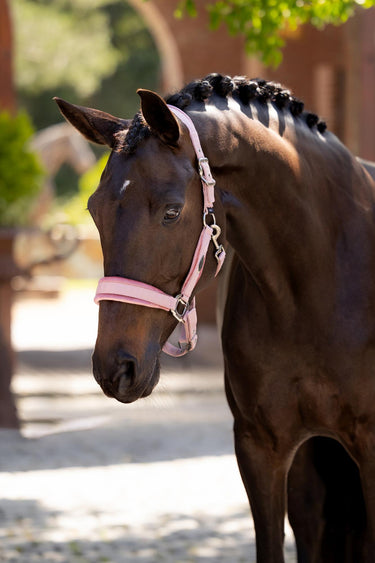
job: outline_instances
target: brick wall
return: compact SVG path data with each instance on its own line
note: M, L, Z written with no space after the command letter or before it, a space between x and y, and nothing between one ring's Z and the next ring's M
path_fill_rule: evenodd
M11 111L15 110L15 100L12 76L12 31L7 0L0 0L0 110L5 108Z

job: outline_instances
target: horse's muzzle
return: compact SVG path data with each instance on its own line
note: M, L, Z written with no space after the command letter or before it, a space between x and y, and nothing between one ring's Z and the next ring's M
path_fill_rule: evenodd
M148 373L140 370L136 358L135 358L121 349L114 354L110 367L108 364L104 370L102 366L96 350L93 355L93 369L94 377L101 387L103 391L107 396L112 397L123 403L130 403L135 401L140 398L150 395L159 380L159 366L158 361L154 362L153 368Z

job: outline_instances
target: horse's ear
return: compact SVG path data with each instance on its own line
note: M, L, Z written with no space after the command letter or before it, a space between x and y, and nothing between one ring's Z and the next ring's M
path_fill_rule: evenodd
M116 142L115 134L122 130L129 128L130 122L113 116L107 113L95 109L74 105L60 98L55 97L54 99L58 105L60 110L64 117L90 141L96 143L106 145L112 148Z
M141 109L143 116L147 123L155 133L159 135L163 142L173 146L177 145L180 135L180 131L178 123L175 117L168 107L165 101L157 94L151 91L143 89L139 89L137 92L141 99Z

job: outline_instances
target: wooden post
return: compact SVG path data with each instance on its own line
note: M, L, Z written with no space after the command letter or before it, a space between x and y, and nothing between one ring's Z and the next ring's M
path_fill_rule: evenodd
M14 398L11 391L11 381L14 369L14 357L11 339L11 315L13 294L11 284L12 278L19 273L18 269L13 258L14 244L16 232L12 229L0 229L0 428L16 428L19 426L16 408Z
M11 315L12 297L11 280L15 273L16 267L13 261L13 239L9 232L0 244L0 428L15 428L19 426L14 398L11 392L11 380L13 372L13 355L11 341ZM12 65L12 29L9 9L7 0L0 0L0 75L1 79L0 98L0 111L6 110L15 113L15 96L13 84Z
M12 29L9 9L7 0L0 0L0 74L1 78L0 99L0 109L2 110L7 109L13 113L15 110L15 96L13 84L12 63Z

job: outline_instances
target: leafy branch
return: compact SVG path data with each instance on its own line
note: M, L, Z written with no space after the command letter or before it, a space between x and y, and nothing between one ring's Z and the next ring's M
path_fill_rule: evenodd
M357 7L368 8L375 5L375 0L218 0L205 3L209 14L211 29L218 29L223 22L231 35L242 35L245 40L245 47L248 54L258 56L266 66L277 66L282 60L282 48L285 43L284 35L287 30L293 31L299 26L308 22L319 29L328 24L340 25L353 15ZM186 15L194 17L198 14L195 0L180 0L174 14L180 18Z

